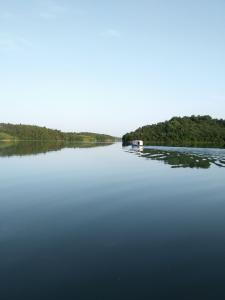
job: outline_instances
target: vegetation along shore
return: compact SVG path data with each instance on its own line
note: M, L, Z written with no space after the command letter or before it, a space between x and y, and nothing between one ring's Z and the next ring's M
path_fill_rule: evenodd
M35 126L31 125L21 125L23 124L16 125L12 124L0 123L0 140L10 141L14 140L15 141L27 141L25 140L34 141L55 141L78 142L106 142L108 143L117 141L119 138L104 134L85 132L78 133L74 132L63 132L59 130L55 130L44 127Z
M225 120L221 119L213 119L212 117L205 115L207 116L174 117L168 121L163 122L151 125L147 125L140 128L132 132L125 134L122 138L124 146L130 144L132 140L138 139L143 140L145 145L156 145L179 146L185 146L212 147L216 147L225 148Z

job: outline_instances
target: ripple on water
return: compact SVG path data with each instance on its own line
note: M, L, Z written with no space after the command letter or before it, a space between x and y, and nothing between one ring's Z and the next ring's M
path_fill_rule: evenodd
M209 168L213 165L219 167L225 167L225 149L198 148L176 147L151 146L147 146L143 148L129 148L124 151L136 154L140 157L145 157L143 158L154 160L161 161L168 165L169 165L173 168L200 168L205 169Z

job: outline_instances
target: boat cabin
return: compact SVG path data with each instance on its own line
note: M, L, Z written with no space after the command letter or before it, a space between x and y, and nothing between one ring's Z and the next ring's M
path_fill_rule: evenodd
M144 144L142 140L133 140L131 144L133 145L131 146L140 147L144 145Z

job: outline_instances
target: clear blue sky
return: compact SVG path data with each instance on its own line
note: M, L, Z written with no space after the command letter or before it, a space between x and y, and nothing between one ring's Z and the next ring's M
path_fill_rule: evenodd
M0 122L36 124L69 131L89 131L102 132L119 135L143 125L165 120L176 115L206 114L225 119L225 0L110 0L59 0L55 1L41 0L0 0Z

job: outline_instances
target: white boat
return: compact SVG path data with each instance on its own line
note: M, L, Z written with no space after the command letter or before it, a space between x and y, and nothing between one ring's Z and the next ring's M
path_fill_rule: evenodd
M131 144L133 145L131 146L138 147L143 147L144 144L142 140L133 140Z

